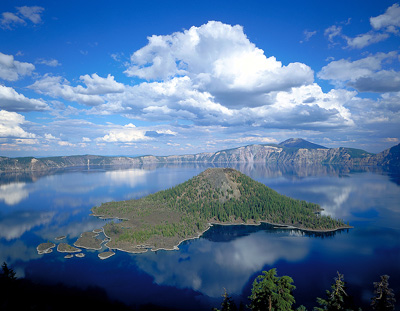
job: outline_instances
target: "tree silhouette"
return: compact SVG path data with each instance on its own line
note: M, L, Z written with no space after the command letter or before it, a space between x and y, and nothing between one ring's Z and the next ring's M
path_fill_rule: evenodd
M0 278L5 281L13 281L17 279L15 275L16 275L15 271L12 269L8 268L8 266L6 262L3 262L2 267L2 273L0 274Z
M389 277L388 275L383 275L379 277L381 278L380 282L374 282L374 286L375 290L374 291L375 296L372 299L371 305L373 310L382 311L390 311L395 310L395 308L394 304L396 301L395 296L392 289L388 287L390 286L388 281Z

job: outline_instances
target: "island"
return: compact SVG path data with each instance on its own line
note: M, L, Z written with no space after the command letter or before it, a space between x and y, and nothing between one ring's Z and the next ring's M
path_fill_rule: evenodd
M74 246L81 248L83 248L95 250L100 250L102 246L103 240L97 239L99 232L95 232L91 231L93 232L86 232L82 233L78 239L74 244Z
M52 252L52 247L53 249L56 245L55 244L50 242L45 242L47 243L41 243L41 244L37 246L37 251L39 255L50 253Z
M98 255L99 258L103 260L107 259L114 255L115 255L115 253L111 251L106 251L104 252L103 252L99 254Z
M67 253L74 253L81 252L81 249L74 247L65 243L61 243L57 246L57 250L58 252Z
M257 225L264 222L280 226L287 226L301 230L325 232L351 228L350 224L345 224L344 221L321 215L322 208L317 204L295 199L282 195L261 183L256 181L236 170L229 168L211 168L181 184L169 189L155 193L139 199L104 203L97 207L92 208L93 215L98 217L120 219L109 223L103 227L104 233L109 240L106 245L110 249L115 249L135 253L141 253L150 250L155 251L160 249L171 250L176 249L182 241L199 237L214 224L234 224Z

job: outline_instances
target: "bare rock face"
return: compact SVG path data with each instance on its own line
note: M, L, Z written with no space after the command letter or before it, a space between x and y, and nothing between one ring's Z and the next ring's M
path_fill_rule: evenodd
M222 204L232 198L238 199L241 195L236 182L232 178L232 174L236 174L235 170L228 168L215 168L213 169L209 169L203 172L200 176L208 180L208 182L212 185L214 189L218 189L221 194L219 200Z
M153 156L149 155L137 157L108 157L91 155L73 156L53 157L36 159L31 157L21 158L14 158L0 157L0 172L14 172L23 171L27 172L38 171L43 171L51 169L61 169L69 167L118 166L125 166L174 163L178 164L185 163L253 163L297 165L334 164L350 166L355 165L383 166L400 167L400 144L375 155L360 149L346 148L329 148L308 142L302 139L290 139L277 145L250 145L226 150L222 150L214 153L201 153L193 155Z
M370 165L391 166L395 166L400 167L400 144L397 145L382 152L378 154L370 159Z

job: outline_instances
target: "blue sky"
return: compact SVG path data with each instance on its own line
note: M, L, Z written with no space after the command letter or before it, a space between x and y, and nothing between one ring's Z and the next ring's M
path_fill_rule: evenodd
M400 142L400 7L398 2L388 1L98 1L36 1L3 0L0 4L0 156L31 156L89 154L114 155L163 155L208 152L250 144L277 143L292 137L299 137L330 147L349 146L379 152Z

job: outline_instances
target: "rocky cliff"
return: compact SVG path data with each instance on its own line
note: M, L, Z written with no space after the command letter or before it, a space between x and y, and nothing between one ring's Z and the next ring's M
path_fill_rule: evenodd
M291 139L276 145L250 145L226 150L222 150L214 153L202 153L191 155L157 156L123 157L110 157L90 155L40 158L27 157L23 158L14 158L0 157L0 171L35 171L73 167L114 166L127 166L149 164L153 163L157 164L172 163L180 164L183 163L213 163L217 164L234 163L257 163L291 165L301 165L330 164L351 166L355 165L359 165L400 167L400 144L375 155L360 149L346 148L328 148L305 141L301 139Z

